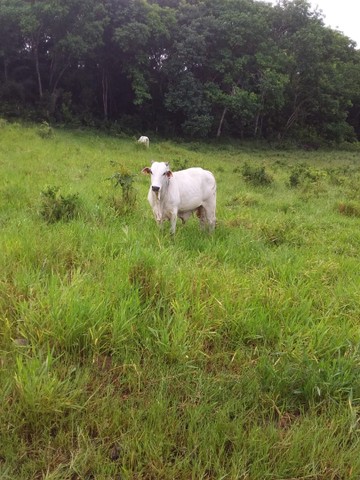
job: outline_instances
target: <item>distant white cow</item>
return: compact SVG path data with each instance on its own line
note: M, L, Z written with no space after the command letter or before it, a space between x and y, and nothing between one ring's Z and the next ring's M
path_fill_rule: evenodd
M139 142L137 143L143 145L147 148L149 148L149 138L146 136L140 136L140 137L137 142Z
M195 210L202 227L208 226L210 231L214 230L216 219L215 213L216 207L216 182L212 172L199 168L191 168L175 172L171 171L168 163L160 162L153 162L151 167L145 167L141 172L151 175L151 183L148 195L148 200L152 208L156 220L158 224L162 224L164 220L170 220L171 224L171 233L174 234L176 229L176 221L178 216L184 224Z

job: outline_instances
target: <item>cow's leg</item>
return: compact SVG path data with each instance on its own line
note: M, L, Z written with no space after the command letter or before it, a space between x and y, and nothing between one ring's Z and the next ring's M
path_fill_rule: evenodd
M177 215L177 211L172 211L170 215L170 224L171 224L170 228L170 232L173 236L175 233L176 229Z
M196 214L199 219L200 225L200 226L203 230L205 227L206 221L207 221L205 208L202 205L196 209Z
M214 230L216 222L215 210L216 208L216 197L208 199L208 201L203 204L203 206L205 221L208 226L210 233Z
M207 212L207 222L209 231L212 232L214 231L216 223L215 210L211 210Z

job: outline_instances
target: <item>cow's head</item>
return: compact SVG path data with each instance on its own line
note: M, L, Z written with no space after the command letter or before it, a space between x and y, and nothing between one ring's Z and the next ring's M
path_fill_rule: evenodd
M151 188L153 192L154 192L158 199L160 199L161 191L168 186L169 180L173 175L169 167L169 164L164 162L152 162L151 167L145 167L142 171L142 173L151 175Z

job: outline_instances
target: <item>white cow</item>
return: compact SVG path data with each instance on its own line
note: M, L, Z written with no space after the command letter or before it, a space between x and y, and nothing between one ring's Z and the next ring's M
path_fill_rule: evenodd
M145 167L142 171L142 173L151 175L151 183L148 195L148 200L152 208L156 220L158 224L162 224L164 220L170 220L171 224L171 233L174 234L176 229L176 221L178 216L184 224L195 210L202 226L208 225L210 231L214 230L216 219L215 215L216 205L216 182L212 172L199 168L191 168L175 172L171 171L168 163L160 162L153 162L151 167Z
M139 142L137 143L143 145L147 148L149 148L149 138L146 136L140 136L140 137L137 142Z

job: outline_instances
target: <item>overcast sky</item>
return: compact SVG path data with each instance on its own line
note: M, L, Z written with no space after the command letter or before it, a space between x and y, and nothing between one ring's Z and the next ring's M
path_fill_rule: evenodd
M357 48L360 48L360 0L310 0L312 7L322 11L324 18L325 25L329 26L342 32L357 43ZM272 4L277 4L277 0L270 0Z

